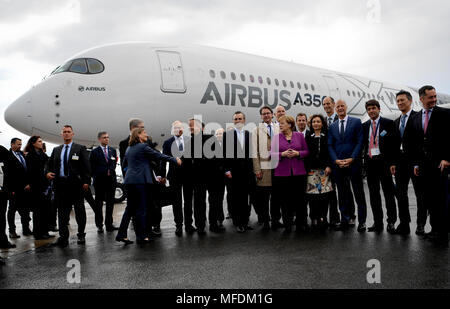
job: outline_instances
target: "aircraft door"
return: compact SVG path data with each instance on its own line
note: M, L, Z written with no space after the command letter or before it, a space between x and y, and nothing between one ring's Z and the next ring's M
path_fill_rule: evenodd
M339 87L336 81L333 77L324 75L323 77L327 85L329 91L329 95L334 98L335 101L341 99L340 90L339 92Z
M181 57L179 53L174 51L163 51L159 50L156 51L158 58L160 66L161 78L161 89L163 92L167 92L182 93L186 92L186 87L184 79L183 67L182 66Z

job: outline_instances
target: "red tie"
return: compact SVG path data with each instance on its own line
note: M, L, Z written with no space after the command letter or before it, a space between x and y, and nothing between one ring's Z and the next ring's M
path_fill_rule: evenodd
M370 151L374 148L375 144L374 146L376 131L376 125L375 121L372 121L372 133L370 138L369 147L369 157L372 158L372 151Z
M425 113L424 131L425 135L426 133L429 121L429 110L426 110Z

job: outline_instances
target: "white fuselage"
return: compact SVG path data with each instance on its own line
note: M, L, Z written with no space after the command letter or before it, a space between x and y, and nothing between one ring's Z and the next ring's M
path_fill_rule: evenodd
M129 134L128 122L131 117L144 119L148 134L160 145L170 136L171 123L176 119L187 123L188 118L200 114L205 125L214 121L224 127L231 122L233 113L238 110L245 112L247 122L260 122L259 108L265 105L275 108L278 104L284 106L288 114L294 116L301 111L309 115L324 112L321 104L324 97L329 96L347 101L349 115L365 118L365 103L370 97L380 101L382 114L391 118L398 114L395 93L402 89L412 92L414 109L420 109L417 91L409 87L292 63L220 49L197 46L168 46L137 42L114 44L93 48L73 56L69 60L80 58L95 58L103 63L105 70L97 74L84 74L65 72L53 74L31 89L10 105L5 113L5 119L12 126L28 135L39 135L49 142L61 143L60 131L63 125L71 124L75 132L75 141L90 146L97 143L97 131L108 131L111 138L111 144L116 145Z

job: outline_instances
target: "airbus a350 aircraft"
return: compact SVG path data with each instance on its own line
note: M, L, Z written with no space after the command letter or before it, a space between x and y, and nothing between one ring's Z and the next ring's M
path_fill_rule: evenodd
M230 123L234 112L240 110L246 114L248 122L260 122L259 108L265 105L275 108L278 104L284 106L289 114L295 116L299 111L307 114L324 113L321 104L324 97L329 96L347 101L349 115L365 118L365 101L372 98L380 100L382 115L392 118L399 114L396 103L395 93L402 89L412 92L414 109L420 109L420 102L415 88L278 60L210 47L158 45L145 42L134 42L105 45L84 51L74 56L57 68L39 84L33 87L9 106L5 113L5 119L11 126L28 135L39 135L45 140L56 143L61 143L60 131L63 125L71 123L75 132L75 141L90 147L96 143L97 131L108 131L113 145L118 145L119 141L128 135L128 119L135 117L144 119L148 132L159 145L170 136L171 123L175 120L185 121L194 115L201 115L204 123L214 122L224 125ZM439 104L450 103L450 96L438 94Z

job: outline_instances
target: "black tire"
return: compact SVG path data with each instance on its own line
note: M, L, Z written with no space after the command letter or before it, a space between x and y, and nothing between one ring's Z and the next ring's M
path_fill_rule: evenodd
M124 186L122 183L118 183L116 184L115 199L114 197L115 203L121 203L126 199L126 195Z

